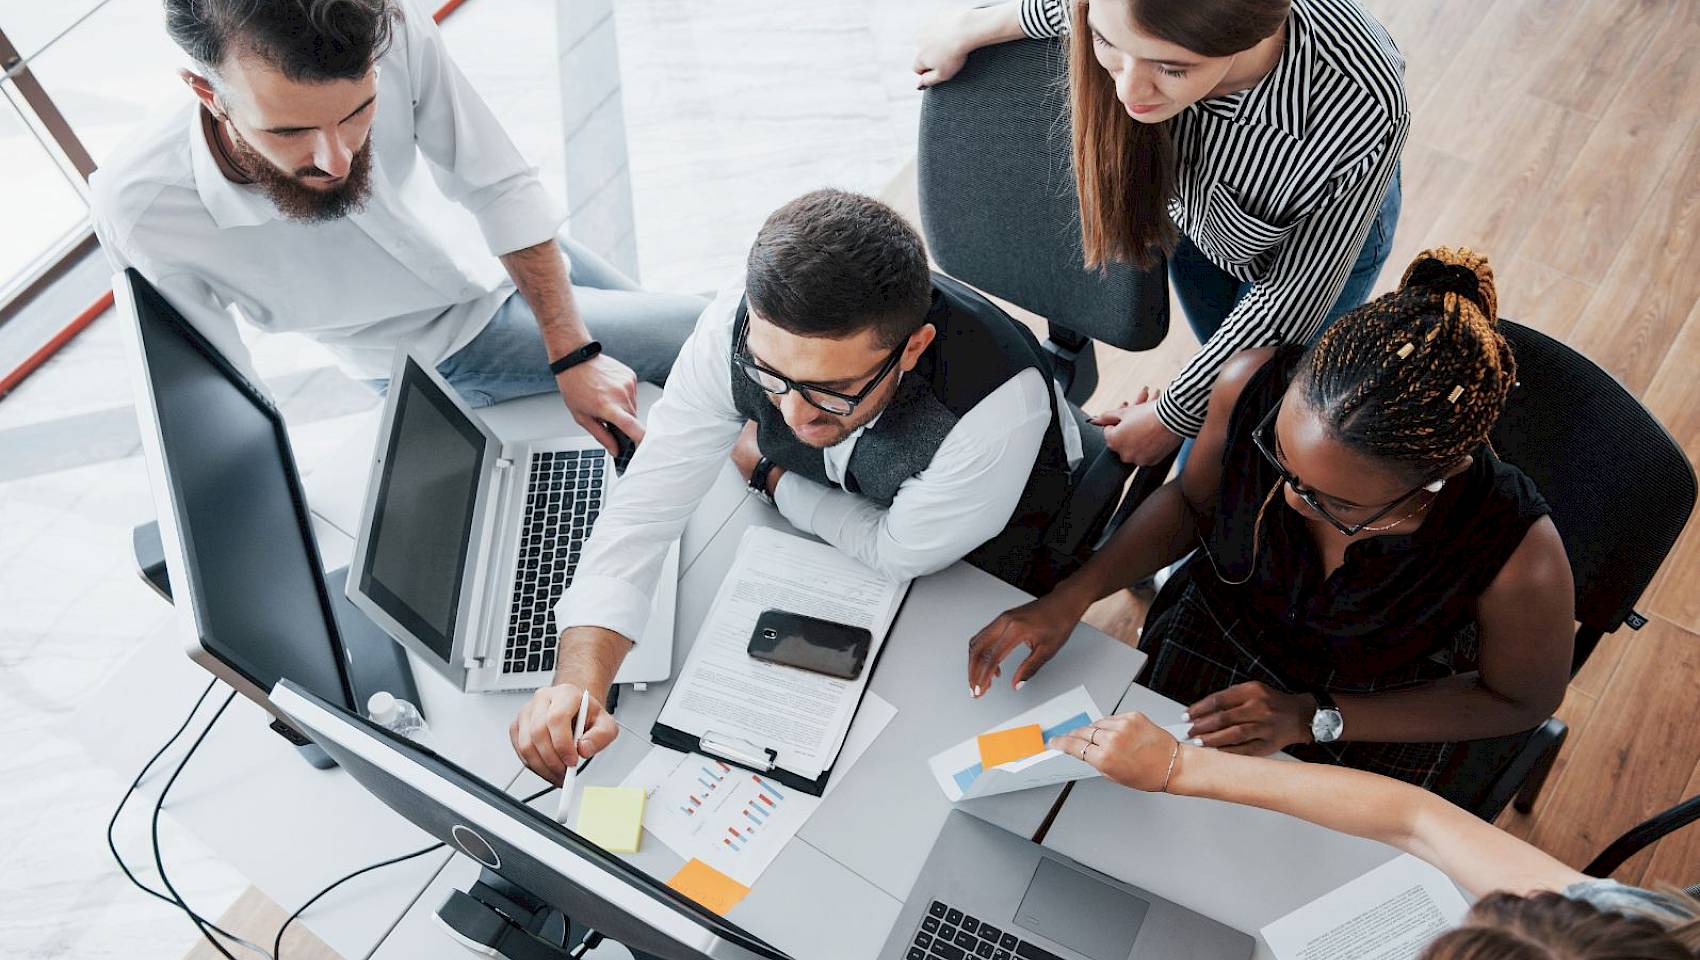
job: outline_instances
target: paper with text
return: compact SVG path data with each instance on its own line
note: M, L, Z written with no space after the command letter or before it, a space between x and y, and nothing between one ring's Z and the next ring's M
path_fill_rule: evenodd
M909 583L888 579L834 548L772 529L756 527L745 532L733 564L657 722L699 737L708 732L777 751L776 766L812 780L830 767L839 753L877 656ZM758 615L771 608L867 628L874 638L861 677L848 681L754 659L747 650Z
M1403 855L1265 926L1260 932L1277 960L1413 960L1434 936L1458 924L1468 910L1467 904L1451 881L1435 867L1409 855Z

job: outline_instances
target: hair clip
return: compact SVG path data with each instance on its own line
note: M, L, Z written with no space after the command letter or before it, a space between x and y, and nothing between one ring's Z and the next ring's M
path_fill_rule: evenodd
M1402 360L1408 358L1416 349L1414 344L1408 341L1397 351L1397 357Z
M1464 392L1464 388L1460 385L1456 385L1448 396L1448 402L1455 404Z

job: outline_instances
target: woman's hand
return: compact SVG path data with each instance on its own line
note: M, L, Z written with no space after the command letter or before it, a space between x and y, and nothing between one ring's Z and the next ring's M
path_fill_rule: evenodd
M1232 686L1202 699L1190 707L1187 713L1192 725L1188 734L1206 746L1230 752L1258 756L1272 754L1289 746L1311 741L1310 722L1317 708L1316 699L1308 694L1284 694L1257 681Z
M1024 34L1020 23L1018 5L1014 1L950 11L934 17L922 31L913 70L918 76L917 89L923 89L949 80L962 68L968 55L981 47L1021 38Z
M980 631L970 640L968 654L968 672L971 695L978 698L1001 673L999 663L1018 647L1025 645L1031 650L1012 676L1012 685L1017 689L1043 666L1066 642L1086 608L1059 589L1033 601L1005 612Z
M1047 744L1049 748L1084 760L1108 778L1122 785L1148 792L1163 791L1172 775L1171 759L1178 759L1179 748L1175 739L1140 712L1103 717L1091 725L1054 738Z
M1140 466L1152 466L1179 447L1183 438L1169 430L1156 416L1156 402L1149 388L1143 388L1131 404L1125 402L1118 408L1098 414L1091 419L1092 423L1104 427L1106 443L1123 462Z

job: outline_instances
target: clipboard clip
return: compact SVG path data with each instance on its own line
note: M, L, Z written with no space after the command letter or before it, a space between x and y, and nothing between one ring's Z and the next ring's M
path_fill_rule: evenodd
M702 752L725 759L759 772L769 772L775 767L777 752L770 748L764 748L744 739L718 734L712 731L705 731L699 738L699 748Z

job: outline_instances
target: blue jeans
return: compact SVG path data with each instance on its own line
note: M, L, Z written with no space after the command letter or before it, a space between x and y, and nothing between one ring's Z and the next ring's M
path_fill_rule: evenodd
M605 352L633 369L639 379L663 385L673 363L707 302L694 296L643 291L609 263L564 236L559 241L569 259L574 301L591 336L603 343ZM443 376L472 407L481 407L557 390L546 347L534 313L522 294L516 292L501 306L482 332L436 367ZM370 382L381 394L388 387L385 379Z
M1215 333L1250 286L1214 264L1184 235L1169 260L1170 280L1191 327L1202 344ZM1312 339L1316 337L1340 316L1365 302L1388 256L1402 205L1400 173L1397 169L1395 175L1345 284Z
M1172 286L1182 306L1188 322L1201 344L1212 337L1250 286L1214 264L1187 238L1183 236L1169 259L1169 273ZM1397 170L1340 294L1311 338L1312 342L1337 319L1365 302L1388 256L1402 206L1401 170ZM1194 443L1193 438L1186 438L1179 451L1175 468L1177 472L1185 465Z

